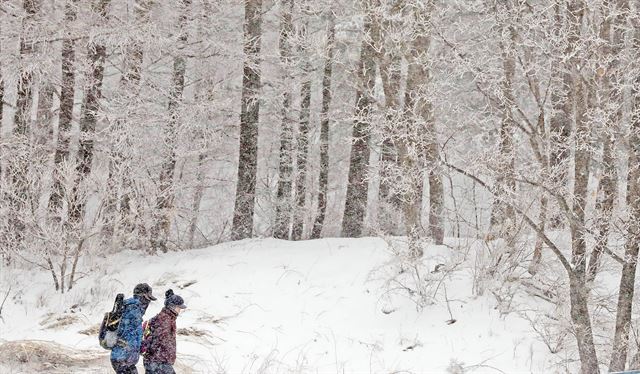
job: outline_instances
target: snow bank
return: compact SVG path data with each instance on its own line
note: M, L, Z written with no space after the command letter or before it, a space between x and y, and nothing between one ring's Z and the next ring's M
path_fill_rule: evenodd
M1 291L12 285L12 291L3 311L3 320L0 324L0 340L37 339L51 341L82 351L93 350L103 353L103 367L108 367L108 358L98 346L95 330L103 312L110 308L116 293L123 292L128 296L136 283L149 282L160 299L149 307L145 320L160 311L164 291L169 287L185 298L189 309L179 317L178 354L181 364L201 373L376 373L403 372L423 373L502 372L550 372L546 350L535 338L528 323L514 315L500 314L493 296L473 296L473 259L466 255L471 247L458 243L451 247L428 247L420 280L426 285L423 308L419 307L400 279L390 281L402 267L393 255L388 243L381 239L329 239L295 242L266 239L228 243L208 248L149 257L129 250L106 258L86 259L82 269L88 272L73 290L64 295L56 294L46 272L3 269Z

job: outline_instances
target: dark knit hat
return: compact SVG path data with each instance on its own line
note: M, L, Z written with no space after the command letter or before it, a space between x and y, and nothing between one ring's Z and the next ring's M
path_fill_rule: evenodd
M133 295L143 296L150 300L154 301L158 299L152 295L152 288L146 283L141 283L137 285L136 285L133 291Z
M174 294L172 289L170 289L165 292L165 307L177 307L181 309L186 309L187 307L184 303L184 299L178 295Z

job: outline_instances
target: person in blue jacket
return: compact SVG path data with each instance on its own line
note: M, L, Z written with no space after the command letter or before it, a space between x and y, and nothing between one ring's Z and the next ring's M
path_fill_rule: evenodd
M136 365L139 359L143 332L142 329L143 316L150 302L158 299L153 296L151 287L147 283L142 283L135 286L132 297L123 301L124 308L117 332L117 341L116 345L111 352L111 363L113 368L117 374L137 374Z

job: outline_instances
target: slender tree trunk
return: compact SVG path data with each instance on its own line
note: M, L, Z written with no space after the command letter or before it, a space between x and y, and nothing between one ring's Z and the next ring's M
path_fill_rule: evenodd
M259 96L261 83L260 68L260 55L262 12L262 0L245 0L244 48L245 59L243 71L242 99L240 125L240 136L238 174L234 212L232 231L234 240L238 240L251 237L253 230L257 168L259 105Z
M429 234L434 240L436 244L442 244L444 237L443 212L444 204L444 191L433 105L428 97L428 91L431 79L431 75L428 65L428 53L431 41L429 22L434 5L434 1L428 1L419 8L415 9L416 34L407 58L408 68L406 90L404 103L406 116L409 120L408 127L418 126L418 132L415 136L418 140L410 139L414 136L405 137L404 143L419 142L413 145L423 151L428 176L430 197L429 220ZM407 154L408 145L398 145L399 154L403 169L404 177L412 182L412 190L408 195L403 197L403 209L405 213L405 222L407 234L410 238L416 235L421 226L420 217L423 184L422 163L421 159L412 160L411 154Z
M289 239L291 222L292 206L291 202L292 196L293 158L293 125L290 112L291 102L291 95L292 76L290 70L292 69L291 58L292 51L291 40L293 29L292 17L294 2L293 0L281 0L281 13L280 36L279 44L280 58L284 72L284 91L282 97L282 121L280 139L279 168L275 225L274 230L274 237L281 239Z
M581 367L581 373L586 374L599 374L598 361L595 348L588 306L588 293L584 281L584 273L581 275L570 275L570 302L571 306L570 311L571 318L574 326L579 352Z
M58 210L62 208L64 195L63 178L63 164L68 161L69 153L70 134L75 92L75 41L71 38L65 38L62 43L62 80L60 96L60 107L58 127L58 141L54 159L54 169L53 173L54 181L53 189L49 202L50 208L56 216ZM65 13L64 17L65 27L70 27L76 21L77 5L77 0L68 0L65 9ZM61 215L58 220L63 221Z
M296 186L294 197L295 205L292 232L292 240L302 240L304 224L306 200L306 186L309 132L311 97L311 90L312 86L311 77L311 64L307 55L307 43L309 42L307 33L308 21L302 24L300 35L301 41L300 54L302 59L304 59L303 68L303 75L304 77L301 88L301 93L300 114L297 141L297 156L296 161L297 165Z
M603 44L602 53L604 60L610 62L603 72L599 75L597 91L600 95L598 102L600 109L607 114L607 121L604 127L604 132L601 136L603 142L602 175L598 188L599 192L595 210L599 211L596 229L597 233L596 242L588 265L587 280L590 282L594 280L598 270L601 256L607 248L611 220L618 189L617 181L618 177L614 156L615 137L622 115L622 108L624 101L620 87L623 83L620 68L621 53L624 47L624 37L622 29L626 23L629 6L627 0L606 0L604 4L605 9L611 9L615 1L620 13L611 19L611 11L607 12L601 30L600 37ZM616 108L608 114L608 107L612 102ZM615 26L613 32L611 26Z
M197 185L192 204L192 214L191 220L189 225L188 238L189 248L194 248L195 234L198 228L198 221L200 208L202 199L204 195L205 187L204 185L205 181L205 172L204 168L206 160L206 152L200 153L198 158L197 173Z
M19 74L17 92L16 106L14 116L14 134L25 137L28 133L30 108L31 108L33 97L32 87L33 81L33 74L29 67L23 67ZM23 7L26 14L23 20L20 44L20 57L24 58L35 51L35 42L31 40L31 34L35 26L35 19L41 5L40 0L23 0Z
M556 60L552 62L552 81L554 85L550 95L552 111L550 122L551 147L550 158L551 179L554 184L554 188L560 190L568 188L569 157L571 152L570 140L572 129L572 123L575 99L574 87L576 78L574 68L579 62L575 56L575 51L580 35L580 27L583 13L575 10L580 7L581 0L571 0L565 13L558 2L555 6L556 18L555 26L556 35L560 40L564 40L567 44L562 54L566 57L566 61ZM549 220L550 228L555 229L563 227L562 217L554 213ZM563 14L566 14L568 26L563 29Z
M374 41L379 52L377 58L385 100L385 117L381 132L381 139L379 175L380 180L378 198L377 226L382 232L394 235L402 235L402 220L398 220L398 213L402 212L402 202L397 190L397 182L394 178L394 173L401 167L396 143L397 139L396 128L402 117L401 99L402 67L402 57L398 50L393 33L402 25L398 21L398 13L406 3L399 1L392 7L373 19L380 30L376 35L380 39Z
M575 176L573 196L574 200L573 213L575 220L570 224L572 243L572 261L574 275L571 280L570 288L571 304L571 315L577 338L582 370L583 373L599 373L598 364L594 343L588 306L588 294L586 286L586 259L585 224L585 211L588 189L590 155L588 149L589 128L586 119L585 92L582 84L578 83L580 87L577 87L575 96L577 100L576 107L576 117Z
M20 213L29 197L25 183L28 165L24 158L17 158L7 165L6 179L11 188L8 192L8 200L10 208L8 219L15 233L15 241L14 245L18 245L23 241L25 225L20 218ZM14 114L13 133L16 142L25 144L29 142L30 110L33 103L33 73L30 66L22 66L19 72L17 87L16 105ZM23 8L26 13L22 21L22 31L20 39L20 58L23 63L37 48L37 42L32 39L32 33L36 26L36 18L40 10L40 0L23 0Z
M100 100L102 96L102 86L104 75L104 67L106 56L106 45L93 41L87 46L87 55L90 62L90 73L84 93L80 116L80 134L78 156L76 168L77 177L72 193L70 212L70 219L78 223L82 218L84 213L86 202L86 197L79 196L79 191L80 185L87 177L91 173L94 151L95 134L98 112L100 108ZM92 6L92 11L103 21L107 20L109 6L112 0L95 0Z
M528 271L531 275L535 275L537 271L542 258L543 239L540 234L538 234L534 248L533 257L531 263L529 264ZM548 199L546 195L543 195L540 200L539 225L540 229L544 232L546 225L547 211Z
M373 25L371 0L368 0L364 23L364 34L361 46L359 64L357 70L356 111L352 134L352 144L349 162L348 182L346 194L346 199L342 222L342 237L358 237L364 234L364 221L367 204L368 184L367 175L369 163L370 151L369 143L370 139L370 114L374 102L373 93L376 76L376 69L375 58L376 50L373 44L375 30Z
M191 217L188 230L187 238L188 248L195 248L196 244L195 236L197 231L200 232L198 225L202 200L207 187L206 184L206 171L205 167L208 159L208 150L206 146L209 142L202 142L202 148L198 155L196 170L196 185L192 203ZM198 24L198 34L200 38L206 37L205 30L209 28L212 15L213 14L211 0L205 0L202 5L201 12ZM205 100L210 100L209 89L210 91L210 79L204 79L197 85L195 95L197 103ZM193 140L199 140L205 137L203 133L196 133Z
M625 249L625 253L619 288L615 330L609 371L613 372L625 370L629 345L629 334L633 305L635 280L640 241L640 89L640 77L636 76L634 82L632 95L634 103L631 130L629 136L629 152L628 161L629 169L627 179L627 205L629 212L629 224ZM635 19L632 23L634 27L633 42L634 53L640 51L640 23Z
M134 189L130 162L124 153L131 145L131 141L126 131L126 118L116 118L114 126L115 137L124 137L115 141L125 144L113 147L109 168L109 175L107 185L107 198L106 209L109 222L105 226L105 234L111 237L112 246L121 245L120 241L135 230L135 219L132 215L131 210ZM119 83L119 90L122 94L124 103L135 106L142 76L143 46L139 41L131 40L125 51L125 67ZM152 0L135 0L134 12L137 24L143 25L149 22ZM126 114L128 108L124 107L120 109Z
M504 76L501 85L501 90L505 101L501 103L502 121L500 129L500 161L501 166L499 166L500 173L497 179L497 185L500 190L499 197L494 200L490 221L491 227L495 229L499 232L501 237L512 236L516 221L515 212L511 206L504 201L512 198L516 188L515 177L515 158L514 135L515 126L512 112L512 108L515 102L512 85L514 81L516 64L514 46L511 44L506 44L502 41L501 45ZM510 27L505 27L503 31L509 33L514 33ZM512 36L507 40L513 40Z
M574 173L575 178L572 196L573 200L572 214L573 218L569 224L571 234L572 252L570 278L571 317L578 345L582 374L594 374L599 373L598 360L593 338L593 334L588 305L588 290L586 286L586 272L585 209L587 202L591 155L590 148L590 129L587 114L592 87L579 78L579 57L574 49L581 35L581 31L585 9L585 5L582 0L571 0L567 6L567 17L569 25L568 34L568 45L566 55L570 57L564 73L566 82L570 82L567 97L562 106L562 112L567 115L569 119L575 118ZM553 151L564 149L562 144L556 143ZM552 154L551 165L557 164L558 158L554 159ZM552 126L556 126L556 131L559 124L552 121Z
M178 53L174 59L173 68L172 85L168 104L169 120L164 132L164 142L166 146L164 159L161 168L159 180L160 184L156 204L156 212L159 216L156 224L152 231L151 245L153 253L158 250L167 253L167 242L170 235L170 230L173 213L173 208L175 197L175 193L173 189L175 168L177 160L176 147L177 128L180 123L178 110L182 99L185 83L186 62L184 57ZM180 0L181 13L178 22L179 37L177 41L180 50L187 42L187 32L186 27L191 0Z
M335 17L332 11L329 11L329 17L327 31L326 58L324 68L322 86L322 106L320 116L320 170L319 181L318 204L318 210L312 231L311 238L316 239L320 238L326 215L327 205L328 185L329 163L329 145L330 131L329 127L330 123L329 114L331 103L332 70L335 45Z
M397 212L402 212L402 202L400 197L395 191L397 182L393 176L395 171L401 167L396 142L394 138L395 128L402 116L401 102L402 64L402 56L396 51L395 42L390 35L397 26L391 19L395 14L382 16L385 18L381 21L380 34L381 38L378 57L378 61L383 90L385 98L385 124L382 129L382 142L380 152L380 182L378 198L379 202L377 217L378 226L383 232L398 235L402 235L402 221L397 219ZM376 17L377 22L381 18Z
M602 176L600 180L598 199L596 203L596 209L599 213L597 219L597 236L594 247L589 260L587 271L587 282L592 282L596 277L600 264L600 260L608 245L610 222L617 193L617 175L615 162L613 156L613 141L610 136L605 135L603 141Z
M52 122L54 114L53 102L55 91L53 84L46 82L42 82L42 86L39 90L37 107L36 122L34 132L34 138L37 150L41 155L50 154L49 146L51 146L53 141L54 127Z

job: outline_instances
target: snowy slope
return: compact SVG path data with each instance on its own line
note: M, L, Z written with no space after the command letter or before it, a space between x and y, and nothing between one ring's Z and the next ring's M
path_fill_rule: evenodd
M102 353L95 336L79 333L98 324L117 292L129 293L137 282L149 282L160 297L169 286L184 297L189 308L178 320L178 327L185 329L178 342L178 354L183 371L210 373L405 373L480 372L485 373L550 372L548 351L534 336L528 323L515 315L500 315L494 296L473 296L473 257L461 251L462 246L427 248L422 281L427 283L427 305L420 310L399 281L387 282L399 268L388 245L383 239L364 239L329 239L300 242L290 242L267 239L227 243L209 248L150 257L130 251L85 263L83 269L92 269L71 292L61 296L54 293L47 272L3 269L2 283L20 291L7 301L0 326L0 340L38 339L52 341L77 349L89 349ZM145 318L149 318L159 311L162 300L150 305ZM109 372L105 369L87 368L89 372ZM60 327L49 326L60 317ZM439 271L431 273L437 264L443 264ZM108 368L108 360L105 354L102 363ZM13 365L12 372L21 372Z

